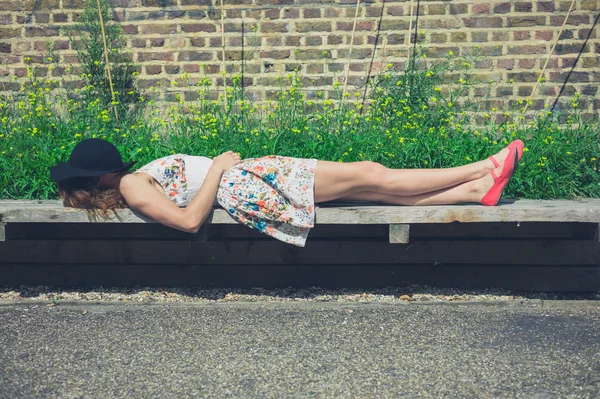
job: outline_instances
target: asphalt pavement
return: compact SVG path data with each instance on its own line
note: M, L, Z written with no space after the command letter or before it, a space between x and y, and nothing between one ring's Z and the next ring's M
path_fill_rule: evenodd
M75 302L49 306L45 303L4 303L0 304L0 398L447 398L600 398L600 302L592 302L579 306L544 306L540 304L414 304L281 303L137 304Z

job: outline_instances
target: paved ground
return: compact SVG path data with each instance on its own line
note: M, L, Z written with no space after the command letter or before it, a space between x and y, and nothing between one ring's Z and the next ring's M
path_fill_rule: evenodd
M245 398L385 398L389 397L410 398L600 398L600 302L577 306L546 307L546 303L493 305L467 304L348 304L326 303L154 304L94 304L82 302L51 307L31 303L0 304L0 398L172 398L176 397Z

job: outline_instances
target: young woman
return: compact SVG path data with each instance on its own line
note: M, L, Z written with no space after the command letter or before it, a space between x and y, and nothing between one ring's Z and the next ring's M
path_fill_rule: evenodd
M242 161L237 153L229 151L211 159L203 157L177 154L158 159L133 172L128 171L135 162L124 163L117 149L107 141L95 139L81 141L74 149L68 161L51 168L52 178L58 183L59 193L66 206L106 212L112 209L129 207L165 225L188 232L197 232L217 201L237 221L280 240L302 247L314 222L314 204L334 200L370 201L395 205L436 205L475 202L490 206L497 205L503 190L515 171L523 152L524 143L518 139L488 159L459 167L443 169L413 169L401 170L389 169L375 162L338 163L317 160L270 156Z

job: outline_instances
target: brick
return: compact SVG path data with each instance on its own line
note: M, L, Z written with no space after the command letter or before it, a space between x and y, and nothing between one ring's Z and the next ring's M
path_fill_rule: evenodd
M142 34L172 34L177 33L177 24L151 24L149 25L142 25L141 30Z
M363 59L369 57L371 57L373 49L371 48L359 48L361 49L354 48L352 51L351 58L354 59ZM350 55L350 49L343 48L337 50L337 57L340 58L348 58Z
M388 44L393 45L404 44L405 42L406 36L403 34L399 34L396 33L388 35Z
M408 29L409 25L408 21L402 20L388 20L384 19L382 22L381 26L381 30L385 31L386 30L404 30Z
M585 29L582 29L578 30L578 39L587 39L588 37L592 39L596 39L597 37L596 30Z
M490 10L490 6L489 3L478 3L472 5L472 13L475 14L489 14Z
M306 37L305 41L305 45L310 46L321 46L323 41L321 37L317 36L309 36L311 37Z
M169 74L179 74L181 70L181 66L179 65L165 65L164 68L166 73Z
M293 8L295 9L284 9L283 12L283 18L286 19L298 19L300 14L299 9Z
M569 75L569 82L571 83L590 82L590 77L588 72L583 72L573 71L569 73L565 72L551 72L549 79L553 82L564 82Z
M374 7L369 7L365 9L366 13L365 16L368 18L379 18L383 10L383 7L373 6Z
M559 61L560 61L560 67L563 68L569 68L574 66L576 62L576 58L566 58L562 57Z
M266 37L266 45L269 46L282 46L283 44L283 40L281 36L273 36L269 37Z
M148 13L146 12L141 12L131 11L126 14L126 20L131 21L140 21L147 20L148 18Z
M150 40L150 47L163 47L165 43L165 39L161 38L153 38L151 39Z
M507 78L510 80L514 80L516 82L537 82L538 75L536 73L530 72L519 72L517 73L511 73L507 74Z
M50 19L50 14L46 13L36 13L35 16L35 23L49 23Z
M183 66L183 69L185 73L199 73L200 69L198 64L187 64Z
M383 45L384 41L384 37L381 35L377 36L379 37L373 35L369 35L367 38L367 44L374 45L375 45L375 43L376 37L377 39L377 43L376 45Z
M209 46L212 47L217 47L221 48L222 46L222 44L221 37L211 37L209 40Z
M11 53L12 49L12 47L10 43L8 43L0 42L0 53Z
M285 59L289 58L291 54L291 50L264 50L266 51L261 51L260 54L261 59L267 58L278 59Z
M138 61L142 62L149 61L174 61L173 52L145 52L143 53L138 53Z
M59 13L57 14L53 14L53 22L56 23L61 23L68 22L68 16L67 14Z
M447 35L444 33L432 33L430 36L431 42L434 43L443 43L447 42Z
M25 9L24 2L20 0L16 1L7 1L3 0L2 3L2 11L24 11Z
M189 19L200 19L205 17L207 15L203 12L205 11L197 10L191 10L187 12ZM186 13L185 11L175 10L177 11L171 11L167 12L167 19L179 19L184 17Z
M186 39L183 37L178 36L176 37L170 37L165 40L165 47L168 48L181 48L186 46Z
M136 48L145 48L146 46L146 39L132 39L131 42L131 47Z
M307 73L316 74L320 74L324 73L324 65L322 64L317 64L314 63L307 65L306 71ZM313 78L304 77L300 80L304 87L308 87L313 86L316 84L317 80ZM306 83L305 82L305 81L310 79L310 82ZM323 82L323 80L319 78L319 82ZM329 80L333 80L330 77Z
M534 59L521 59L518 64L520 68L528 69L532 69L535 65L536 64L536 60Z
M525 45L521 46L508 46L508 54L511 55L515 54L519 55L520 54L546 54L546 46L540 45Z
M575 15L571 14L567 20L567 25L580 25L589 23L590 19L588 15ZM563 22L564 22L565 16L550 16L550 25L555 26L562 26Z
M34 37L45 36L43 37L52 36L58 36L59 34L59 28L57 27L27 27L26 26L25 31L27 37Z
M19 28L4 28L0 27L0 40L2 39L6 39L18 37L21 37L21 29Z
M136 25L121 25L121 29L122 28L124 33L127 34L133 35L138 34L138 26Z
M580 9L585 10L598 10L598 4L596 0L581 0L580 5Z
M533 8L533 6L531 2L517 2L519 3L515 3L514 10L516 12L531 12Z
M513 86L501 86L496 88L496 95L499 96L513 96Z
M333 7L328 7L324 9L324 17L327 18L339 18L342 14L342 9Z
M598 89L597 85L584 85L581 89L581 94L589 96L594 96L597 94L598 90Z
M147 65L145 66L146 74L149 75L156 75L161 73L162 71L162 65Z
M163 11L153 11L148 13L148 20L164 20L166 16L166 13Z
M66 40L60 40L56 41L53 41L52 43L54 50L65 50L69 49L69 42ZM44 52L48 51L48 41L36 41L34 45L34 50Z
M148 89L152 87L163 86L161 87L166 87L170 86L170 82L168 79L164 78L162 79L139 79L138 82L138 87L141 89Z
M236 9L230 9L225 11L225 19L238 19L243 17L242 14L242 10ZM252 19L256 19L261 17L260 16L258 17L252 17Z
M299 22L295 23L296 32L302 33L313 32L331 32L331 22L321 21L312 21L310 22Z
M195 23L191 24L181 24L181 30L186 33L204 32L213 33L217 31L216 27L214 24L208 23Z
M554 54L558 55L578 53L581 51L582 52L589 52L589 48L583 48L583 51L582 48L582 44L580 43L573 43L569 44L563 43L558 43L555 48L554 53Z
M452 32L451 35L451 41L453 42L457 42L462 43L467 41L467 33L465 32ZM486 35L487 37L487 32Z
M482 31L484 32L472 32L471 35L471 41L474 42L487 42L488 40L488 32L486 31Z
M493 13L496 14L502 14L509 13L511 9L511 7L510 3L498 3L500 4L495 4L493 8Z
M517 41L528 40L530 39L530 31L514 31L513 34L513 39Z
M285 33L289 31L289 28L287 23L268 22L263 22L260 26L259 28L261 33Z
M449 14L453 15L462 14L467 14L468 12L468 5L466 4L450 4L449 7Z
M303 49L299 49L296 53L296 59L301 60L309 60L320 59L331 58L331 54L330 50L321 50Z
M357 21L355 29L357 31L369 31L374 29L375 25L375 21ZM352 22L336 22L336 28L337 30L346 31L352 31L354 23Z
M194 47L205 47L206 43L206 39L202 37L192 37L190 41L190 45Z
M343 36L337 35L328 35L327 37L326 35L327 44L330 45L335 45L342 44L343 42Z
M519 96L523 97L530 96L532 92L533 88L532 86L519 86L517 91L518 95Z
M470 28L502 28L502 18L498 17L471 17L469 18L464 18L463 20L465 27Z
M303 10L303 17L306 18L321 18L321 9L319 8L306 8L304 9Z
M594 57L586 57L582 58L582 66L585 68L596 68L600 66L599 58L596 56Z
M559 38L559 42L561 40L566 40L573 39L574 37L574 32L571 30L564 30L561 34Z
M510 40L509 37L510 36L508 31L502 30L498 31L493 31L492 34L492 41L497 41L506 42Z
M537 2L536 5L536 11L541 12L551 12L555 11L555 2L545 1L543 2Z
M508 27L525 27L540 26L544 26L546 22L546 16L527 16L525 17L507 17L507 23Z
M431 4L426 7L427 11L427 15L445 15L446 13L446 6L443 4Z
M144 7L166 7L177 6L177 1L175 0L141 0L141 5Z
M284 70L287 72L302 71L302 65L300 64L285 64L285 66Z
M553 31L535 31L535 38L536 40L540 40L551 41L553 37L554 33Z
M207 51L200 52L196 51L183 51L179 53L178 60L179 62L184 61L209 61L214 59L214 53ZM226 59L227 57L227 51L226 53Z
M387 9L387 15L394 16L403 16L404 14L404 6L389 6Z
M12 14L0 14L0 25L9 25L13 23L13 21Z

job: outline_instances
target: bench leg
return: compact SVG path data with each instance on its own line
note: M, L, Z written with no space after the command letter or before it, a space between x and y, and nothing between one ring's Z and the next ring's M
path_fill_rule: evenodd
M398 243L405 244L409 243L409 239L410 225L406 224L390 224L389 227L389 242L396 244Z
M221 225L215 225L203 224L197 234L193 234L189 233L186 235L188 241L195 242L205 242L212 237L219 236L221 235Z

